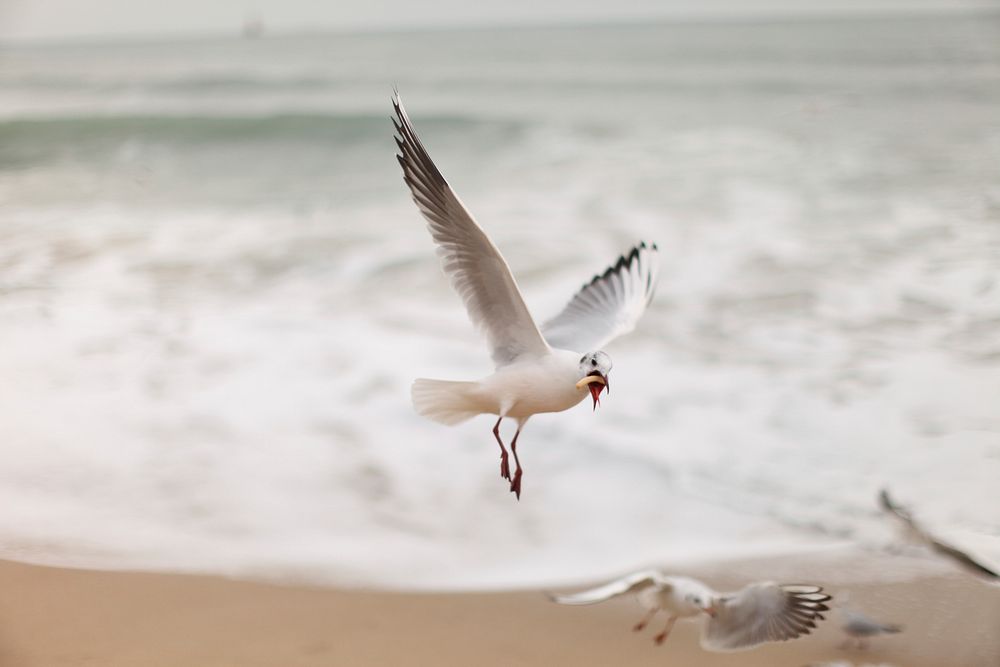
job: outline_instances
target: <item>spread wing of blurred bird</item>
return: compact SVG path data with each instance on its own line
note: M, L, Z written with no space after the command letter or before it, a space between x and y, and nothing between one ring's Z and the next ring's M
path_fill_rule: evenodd
M901 525L908 539L913 542L925 545L934 552L953 561L968 571L987 580L995 583L1000 582L1000 573L963 550L940 539L922 527L913 517L909 510L895 502L890 496L888 490L882 489L879 494L879 502L880 508L898 521Z
M598 603L632 593L648 613L632 628L635 632L644 629L656 614L662 611L668 616L665 628L653 638L657 644L664 643L676 620L703 617L701 644L708 651L733 651L747 649L763 643L789 640L808 634L824 616L831 596L824 593L822 587L811 585L782 585L771 582L753 583L736 592L718 593L699 580L687 577L666 575L656 570L644 570L580 592L571 594L550 594L550 599L563 605L586 605Z
M727 651L746 649L768 642L785 641L809 634L816 626L816 621L824 619L823 613L829 609L827 603L832 597L822 592L822 587L811 585L781 585L770 582L749 584L739 592L723 595L716 604L716 614L705 623L701 644L708 650Z

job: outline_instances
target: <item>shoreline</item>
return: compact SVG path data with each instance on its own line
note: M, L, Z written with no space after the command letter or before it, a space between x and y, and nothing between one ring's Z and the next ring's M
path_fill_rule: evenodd
M810 580L826 585L835 598L849 588L851 604L880 619L904 625L903 634L874 639L868 651L839 650L843 637L835 611L808 637L736 653L705 653L698 644L699 622L679 622L665 645L656 647L651 629L639 635L629 630L642 614L634 601L625 598L594 606L569 608L552 604L538 591L438 593L386 592L253 582L201 575L82 570L0 561L0 666L97 665L329 665L396 664L419 665L519 665L696 664L701 666L798 667L830 663L911 666L995 667L1000 661L1000 590L958 573L921 575L914 579L845 585L845 572L827 572L821 558L811 565L788 557L713 564L709 571L686 571L721 589L747 584L762 568L797 576L805 565L817 571ZM879 556L864 564L876 568L895 560ZM652 628L666 619L657 617Z

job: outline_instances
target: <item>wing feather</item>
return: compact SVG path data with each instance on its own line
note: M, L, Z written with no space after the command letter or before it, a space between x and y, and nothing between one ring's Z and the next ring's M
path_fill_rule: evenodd
M642 242L582 287L561 312L542 326L542 333L551 346L581 352L596 351L613 339L634 329L654 294L658 271L658 252L656 244Z
M1000 573L977 559L965 551L941 539L924 529L914 518L908 510L894 502L885 488L879 493L879 502L882 509L886 512L896 517L905 527L910 538L916 542L922 542L935 552L954 561L974 574L994 582L1000 581Z
M629 593L636 593L651 586L657 585L665 587L671 586L659 571L647 570L628 575L594 588L588 589L577 593L561 595L552 593L548 594L551 600L560 604L569 605L587 605L602 602Z
M816 622L825 618L821 613L830 609L826 603L831 599L820 586L804 585L780 585L772 583L759 583L749 585L737 593L723 598L717 606L716 616L707 621L703 630L701 643L704 648L717 651L728 651L746 649L767 642L784 641L808 634L816 627Z
M446 275L462 299L472 321L486 336L494 363L498 366L506 365L523 356L541 356L551 351L529 312L506 262L451 188L419 140L397 94L393 96L395 139L399 152L397 158L414 201L427 222L429 230L437 246Z

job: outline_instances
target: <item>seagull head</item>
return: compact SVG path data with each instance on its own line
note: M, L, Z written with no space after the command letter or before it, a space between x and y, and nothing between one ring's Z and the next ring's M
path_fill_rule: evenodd
M718 609L716 601L711 595L703 594L689 594L685 596L685 600L702 612L713 618L717 615Z
M578 390L588 389L593 399L595 410L599 402L601 392L610 387L608 376L612 367L611 357L602 351L584 354L580 359L579 366L580 378L576 385Z

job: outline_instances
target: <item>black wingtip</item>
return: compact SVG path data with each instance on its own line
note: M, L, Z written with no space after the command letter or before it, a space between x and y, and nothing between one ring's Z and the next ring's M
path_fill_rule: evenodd
M879 491L878 502L881 509L912 525L917 528L914 518L910 511L904 506L899 504L891 497L887 488L884 488Z
M656 244L651 242L648 246L645 241L642 241L629 251L619 256L619 258L602 273L594 275L592 279L587 283L585 283L582 289L592 286L600 281L605 280L614 274L621 272L623 269L630 268L635 261L637 261L642 250L651 249L653 252L658 250ZM651 283L651 278L646 283ZM651 285L647 284L647 289Z
M395 85L393 85L393 95L390 100L393 107L394 115L389 117L394 127L395 132L400 138L404 137L402 128L403 120L400 108L400 100L398 91ZM396 143L399 143L398 138Z
M402 103L400 95L394 84L393 89L393 94L391 101L395 117L390 116L398 132L401 132L402 125L405 125L405 120L404 113L402 109Z
M887 488L883 488L879 490L878 498L879 506L884 510L893 512L896 507L895 503L892 501Z

